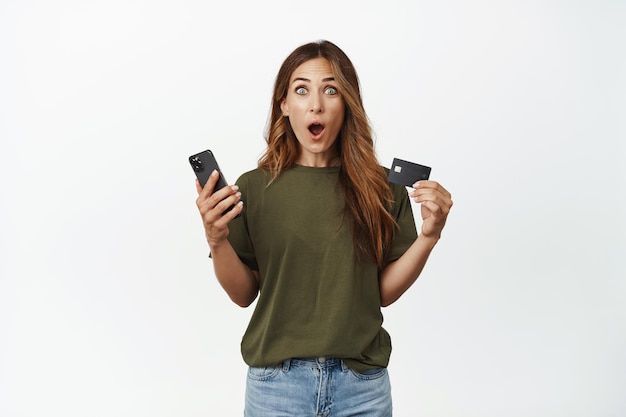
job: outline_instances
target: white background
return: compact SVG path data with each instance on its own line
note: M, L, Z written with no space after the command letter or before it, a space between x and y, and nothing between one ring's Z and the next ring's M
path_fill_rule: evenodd
M432 176L452 192L455 203L445 233L421 278L402 299L383 312L395 346L390 365L396 416L462 417L531 416L626 416L626 169L626 2L617 0L443 1L368 1L268 2L1 0L0 11L0 415L4 417L65 416L242 416L245 369L238 346L251 312L233 305L215 280L195 201L194 177L186 157L211 147L230 182L254 166L262 150L273 79L283 58L300 44L325 37L346 50L360 73L366 107L376 134L379 159L386 165L396 156L433 166Z

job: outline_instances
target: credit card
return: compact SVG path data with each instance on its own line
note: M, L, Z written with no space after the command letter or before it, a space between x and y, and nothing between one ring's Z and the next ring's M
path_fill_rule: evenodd
M428 180L431 171L430 167L400 159L394 157L388 176L388 181L394 183L410 187L418 181L423 180Z

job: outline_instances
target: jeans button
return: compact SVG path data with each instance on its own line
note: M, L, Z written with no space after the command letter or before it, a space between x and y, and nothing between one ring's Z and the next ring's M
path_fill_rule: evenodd
M318 360L320 363L325 363L326 359L325 357L319 357Z

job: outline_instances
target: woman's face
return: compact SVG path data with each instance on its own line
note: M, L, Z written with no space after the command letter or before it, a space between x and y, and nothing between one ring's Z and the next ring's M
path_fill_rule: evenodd
M335 143L343 124L345 112L344 101L338 88L329 62L324 58L316 58L305 62L295 69L291 77L287 95L281 104L282 113L289 118L289 122L296 136L300 146L300 155L296 163L307 166L328 166L329 162L337 155Z

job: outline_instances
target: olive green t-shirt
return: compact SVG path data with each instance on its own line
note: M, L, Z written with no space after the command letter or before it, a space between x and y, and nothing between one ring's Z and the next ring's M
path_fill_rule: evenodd
M343 359L348 366L358 371L387 366L391 351L390 335L382 328L383 317L381 312L377 265L373 262L358 262L353 245L351 221L343 221L344 194L338 184L339 167L307 167L298 165L282 173L270 186L267 172L257 169L243 174L237 181L244 203L243 214L230 223L229 240L238 255L246 265L260 273L260 292L255 309L241 343L243 359L249 366L260 367L276 365L289 358L334 357ZM391 211L399 226L386 259L390 261L399 258L416 239L417 233L410 203L405 187L391 184L395 202Z

